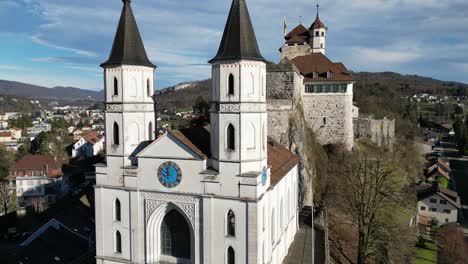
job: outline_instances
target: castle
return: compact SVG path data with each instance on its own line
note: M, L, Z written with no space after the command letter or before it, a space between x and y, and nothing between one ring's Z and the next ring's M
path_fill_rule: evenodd
M291 116L303 111L305 122L311 126L322 144L342 143L349 148L353 145L352 117L351 113L353 77L343 64L331 62L325 55L325 27L318 17L308 32L301 24L285 37L286 43L281 50L284 58L279 65L268 64L260 52L245 0L233 0L217 54L209 62L212 67L210 125L170 131L156 138L156 123L153 98L155 65L148 59L131 6L131 0L123 0L123 8L109 59L101 65L104 69L105 90L106 162L96 166L95 204L96 208L96 263L282 263L298 229L298 212L301 206L300 187L305 175L304 168L306 160L301 137L292 139L289 127ZM269 137L281 143L273 143Z

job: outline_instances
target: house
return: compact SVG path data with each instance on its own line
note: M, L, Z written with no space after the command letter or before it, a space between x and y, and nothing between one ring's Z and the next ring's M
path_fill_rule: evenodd
M11 142L15 140L12 137L12 133L9 131L0 131L0 142Z
M71 154L73 158L81 157L83 158L87 158L95 156L104 149L104 137L100 133L96 131L91 132L81 136L73 145Z
M68 177L63 173L62 168L63 164L62 161L56 159L51 155L27 155L17 162L9 171L9 176L5 179L9 180L10 186L16 189L17 202L20 207L24 207L28 206L33 198L39 198L43 201L49 203L54 203L57 197L60 197L64 195L68 192Z
M432 185L423 185L419 187L417 192L418 204L417 202L418 209L417 222L420 223L429 220L436 220L439 224L454 223L458 221L458 211L461 207L460 198L458 193L443 187L436 183Z
M22 135L22 129L15 127L14 128L10 128L9 131L10 133L11 131L12 137L16 140L21 139Z
M450 166L449 162L441 158L438 158L436 163L431 166L426 170L425 175L426 179L430 181L436 181L441 184L445 187L447 188L451 180L450 172L451 172Z

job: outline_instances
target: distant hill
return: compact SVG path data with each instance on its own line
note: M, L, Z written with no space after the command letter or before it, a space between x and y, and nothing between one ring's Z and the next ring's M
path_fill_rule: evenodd
M404 75L392 72L382 72L374 73L366 72L354 73L358 80L354 87L355 100L362 105L370 98L376 97L384 101L389 98L399 98L403 96L421 93L428 93L438 95L468 95L468 85L461 83L445 81L414 75ZM191 82L181 84L161 90L156 95L157 106L159 110L169 109L169 110L189 108L192 106L198 96L203 96L208 102L209 98L209 90L211 86L211 79Z
M0 95L9 96L29 98L36 100L46 100L69 101L80 100L103 101L103 92L100 92L71 87L60 87L48 88L40 86L28 84L12 81L0 80Z

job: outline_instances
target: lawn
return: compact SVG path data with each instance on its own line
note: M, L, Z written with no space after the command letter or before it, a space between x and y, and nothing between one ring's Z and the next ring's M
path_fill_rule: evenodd
M436 264L437 262L437 246L433 244L429 243L425 243L425 247L424 248L420 247L415 247L415 256L412 262L412 264Z

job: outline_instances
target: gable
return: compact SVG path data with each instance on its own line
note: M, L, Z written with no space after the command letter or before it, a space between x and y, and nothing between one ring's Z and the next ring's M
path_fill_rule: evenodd
M180 159L195 159L199 160L203 159L203 158L174 136L168 133L159 138L144 149L136 156L139 158L150 158L173 159L175 160Z

